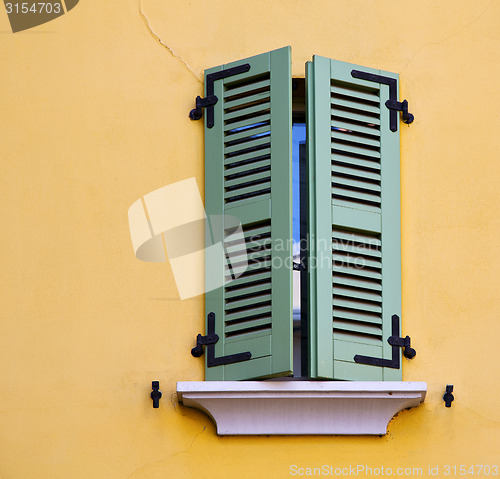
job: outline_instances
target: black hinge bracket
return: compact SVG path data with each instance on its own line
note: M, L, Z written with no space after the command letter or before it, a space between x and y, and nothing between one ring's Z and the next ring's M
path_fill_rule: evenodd
M452 393L453 391L453 385L447 385L445 394L443 395L443 399L445 402L445 407L450 408L451 406L451 404L454 399L454 397Z
M214 83L215 81L239 74L247 72L250 70L250 64L239 65L239 66L216 72L206 75L206 89L207 95L204 99L197 95L196 102L196 108L190 111L189 116L191 120L198 120L202 118L203 114L202 109L206 108L207 124L207 128L212 128L214 125L214 106L218 101L218 97L214 93Z
M402 347L404 348L403 354L406 358L411 359L416 356L416 351L411 348L411 340L409 336L403 338L399 337L399 326L400 320L398 315L392 315L392 334L387 341L392 347L392 360L358 355L354 355L354 361L357 363L381 367L386 367L396 369L400 369L400 363L399 348Z
M352 69L351 74L352 77L377 83L389 85L389 99L385 103L386 107L390 110L389 120L390 124L390 130L396 132L398 128L398 112L402 112L402 121L407 124L414 122L414 116L408 110L408 104L407 100L403 100L403 102L399 102L397 96L397 80L393 78L369 73L367 72Z
M298 271L303 272L301 271L306 271L306 266L300 262L293 262L293 271Z
M221 365L231 364L248 360L252 357L251 352L247 352L217 357L215 357L215 345L218 341L219 337L215 332L215 313L212 312L208 314L207 323L208 334L205 337L200 334L197 335L197 345L191 350L191 354L195 357L199 357L203 355L203 347L204 345L207 355L207 367L213 367Z
M152 391L150 395L150 396L153 401L153 408L159 408L159 399L162 397L162 393L159 389L159 381L152 381Z

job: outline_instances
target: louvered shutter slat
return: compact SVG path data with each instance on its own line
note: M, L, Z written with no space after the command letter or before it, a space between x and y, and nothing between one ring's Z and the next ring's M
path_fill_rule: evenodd
M337 82L332 84L330 90L333 95L341 95L351 97L356 101L363 101L370 102L378 106L379 100L377 93L365 91L360 91L360 89L353 90L347 86L343 86L341 82L337 81Z
M237 144L233 142L239 141L238 145L242 145L244 140L248 141L255 138L261 137L266 137L270 135L270 125L259 126L258 124L252 128L248 128L244 130L237 133L227 132L225 140L227 145Z
M261 103L268 102L270 97L269 91L263 92L256 93L252 95L234 99L227 99L227 96L225 96L225 109L229 112L233 111L238 107L239 111L250 106L254 106Z
M333 127L341 129L346 130L355 134L363 134L373 136L378 136L379 132L379 128L375 125L371 126L365 126L361 124L346 120L347 119L336 119L331 121L331 127Z
M362 126L368 127L380 125L380 119L373 115L367 115L363 114L359 111L355 111L341 110L335 107L333 107L331 111L333 117L338 118L342 120L360 122Z
M244 108L233 111L229 111L225 112L225 122L236 121L242 121L242 119L251 115L260 115L269 113L272 104L268 101L257 105L250 105Z
M224 127L224 131L236 131L241 128L246 128L256 124L266 124L270 122L270 114L269 113L260 115L245 119L240 121L228 122Z
M269 92L270 86L270 79L266 79L261 81L255 81L250 84L245 84L240 87L231 88L227 89L224 93L224 98L232 98L236 96L245 95L250 95L261 90L265 90L265 91Z
M270 281L271 273L269 269L263 268L263 271L255 271L251 273L247 270L244 275L238 277L232 280L230 285L228 284L225 289L228 291L233 291L235 288L243 286L248 286L251 284L266 280Z

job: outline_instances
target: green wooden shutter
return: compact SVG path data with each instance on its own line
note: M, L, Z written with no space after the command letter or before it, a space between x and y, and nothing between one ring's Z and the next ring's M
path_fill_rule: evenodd
M309 258L310 376L316 378L330 378L344 380L401 380L401 370L356 363L354 355L392 359L392 349L387 340L391 335L392 315L401 315L400 178L399 151L399 131L390 131L389 110L384 104L389 98L389 85L354 78L350 72L357 70L398 79L396 74L381 71L316 56L307 65L307 104L310 243Z
M239 218L243 228L246 244L226 244L226 251L231 250L232 255L248 251L248 269L240 276L217 289L206 293L206 314L215 313L215 333L220 337L215 346L215 358L247 352L251 353L251 360L213 366L206 363L206 380L239 380L287 375L292 372L292 268L291 231L292 227L291 190L291 49L287 47L205 71L205 86L208 75L246 64L250 67L248 71L214 81L214 94L219 98L214 108L214 127L207 126L208 114L205 110L205 206L207 215L222 215ZM206 278L207 284L214 278L229 278L230 271L221 264L210 264L206 261ZM221 231L210 231L208 244L216 237L223 238L222 223L211 225Z

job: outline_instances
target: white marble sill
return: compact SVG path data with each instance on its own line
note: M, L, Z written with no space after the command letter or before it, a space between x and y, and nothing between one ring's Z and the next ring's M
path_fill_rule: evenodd
M396 413L404 409L415 407L424 401L427 389L426 382L342 381L195 381L177 383L177 393L179 402L185 406L197 408L208 414L216 425L218 435L383 435L387 433L387 425Z

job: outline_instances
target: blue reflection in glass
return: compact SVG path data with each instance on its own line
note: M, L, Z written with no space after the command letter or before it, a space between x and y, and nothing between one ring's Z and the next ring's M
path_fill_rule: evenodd
M293 232L294 254L299 254L300 234L300 161L300 144L305 145L306 137L306 123L293 123L292 128L292 184L293 206Z

